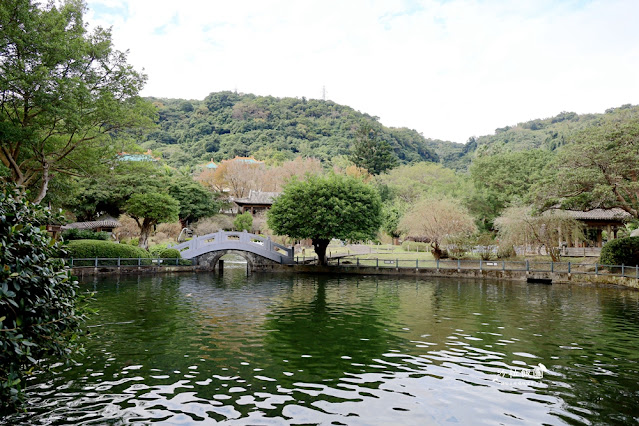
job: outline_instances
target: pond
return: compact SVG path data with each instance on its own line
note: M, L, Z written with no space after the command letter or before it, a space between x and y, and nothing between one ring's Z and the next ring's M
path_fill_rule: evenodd
M391 424L551 424L632 423L639 419L639 292L621 289L446 279L441 280L389 277L250 274L242 268L226 270L223 275L201 274L93 278L82 285L96 292L94 306L100 311L87 322L86 353L76 358L77 366L58 366L53 372L39 373L29 380L27 412L4 419L6 423L104 424L149 423L186 424L223 422L231 425L266 424L386 425Z

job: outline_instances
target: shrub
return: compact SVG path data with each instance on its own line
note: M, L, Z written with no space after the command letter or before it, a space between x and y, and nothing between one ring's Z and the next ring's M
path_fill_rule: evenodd
M68 253L66 257L71 258L146 258L150 257L149 252L138 247L134 247L130 245L107 241L85 240L75 240L68 243L67 248Z
M84 229L69 229L62 232L61 236L65 241L78 240L110 240L110 234L106 232L95 232L90 230Z
M253 218L250 212L244 212L244 213L237 215L233 223L234 226L237 231L250 231L253 225Z
M600 263L607 265L627 265L632 266L639 265L639 237L627 237L623 238L615 239L606 243L602 249L600 257Z
M498 246L497 254L497 258L500 259L504 259L511 258L516 256L516 252L512 244L503 244Z
M232 218L226 215L222 214L217 215L212 217L206 218L201 219L194 223L191 229L195 235L204 235L216 232L220 230L229 230L233 228L233 222Z
M137 247L139 246L139 238L133 238L128 241L128 243L129 245Z
M177 222L175 223L164 223L158 224L157 229L157 233L162 233L166 234L166 238L169 238L175 240L179 235L182 229L181 223Z
M164 243L160 244L156 244L152 246L150 246L148 250L150 254L154 257L158 257L161 251L168 249L167 248L167 243Z
M67 360L78 347L73 343L80 330L80 324L85 317L79 307L78 283L72 280L68 269L60 259L55 258L62 250L61 244L54 242L45 230L45 225L63 219L54 215L44 206L32 204L19 194L7 190L0 194L0 276L0 357L0 413L17 408L22 399L23 378L26 372L34 368L41 368L44 359L50 359L55 362Z
M173 259L180 259L181 257L180 251L176 249L165 249L159 252L159 256L160 258Z

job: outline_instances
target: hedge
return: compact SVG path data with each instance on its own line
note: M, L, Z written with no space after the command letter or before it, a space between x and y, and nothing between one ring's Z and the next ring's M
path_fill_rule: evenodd
M150 253L141 248L128 245L108 241L88 240L75 240L70 242L66 245L67 255L68 258L129 258L147 258L151 257Z
M105 241L110 239L110 234L106 232L95 232L90 230L84 229L69 229L64 231L63 231L61 235L64 241L79 240L105 240Z
M179 259L181 258L181 254L179 250L170 248L167 248L162 250L158 253L158 257L160 258L167 259Z
M600 257L600 263L606 265L625 265L632 266L639 265L639 237L627 237L623 238L615 239L606 243L602 249Z

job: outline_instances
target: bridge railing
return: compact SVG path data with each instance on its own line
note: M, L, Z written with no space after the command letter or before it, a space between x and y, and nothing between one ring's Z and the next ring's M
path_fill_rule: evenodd
M275 252L283 256L293 259L294 252L292 247L287 247L271 240L270 237L265 237L261 235L249 233L245 231L240 232L236 231L216 231L218 232L206 234L201 236L196 236L190 240L173 246L170 245L167 247L179 250L180 252L193 251L206 247L214 248L215 245L219 245L230 242L236 241L239 243L245 244L249 247L252 246L258 250L262 249L268 252Z

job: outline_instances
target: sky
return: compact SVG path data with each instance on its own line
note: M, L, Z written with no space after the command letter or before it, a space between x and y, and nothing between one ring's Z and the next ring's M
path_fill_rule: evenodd
M377 117L386 126L412 128L429 138L465 142L469 137L492 134L496 128L555 115L565 110L580 113L604 112L607 108L639 103L639 30L636 26L639 10L639 0L199 0L88 0L87 24L111 27L115 48L129 51L129 63L149 76L142 95L168 98L203 99L211 92L227 90L279 97L300 97L331 100Z

